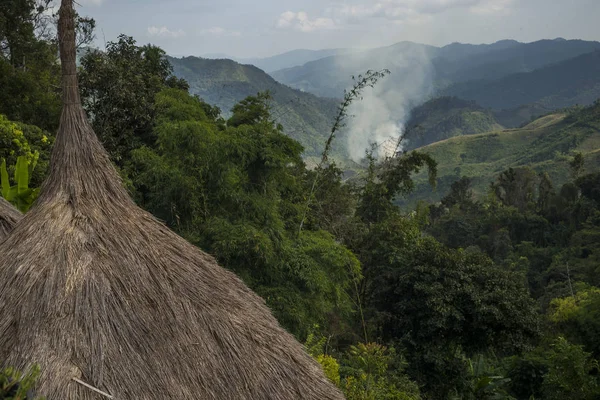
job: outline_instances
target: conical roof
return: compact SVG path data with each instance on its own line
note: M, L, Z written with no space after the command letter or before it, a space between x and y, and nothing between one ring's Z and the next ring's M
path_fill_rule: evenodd
M4 239L13 228L16 223L22 218L22 214L14 207L10 203L0 196L0 242L4 240Z
M37 202L0 247L0 363L24 370L37 363L42 371L36 392L50 400L145 399L343 399L342 395L325 377L320 367L294 338L280 327L263 300L246 287L235 275L219 266L212 257L198 250L133 203L88 122L80 103L76 77L73 11L73 0L62 0L59 30L63 75L64 105L49 174Z

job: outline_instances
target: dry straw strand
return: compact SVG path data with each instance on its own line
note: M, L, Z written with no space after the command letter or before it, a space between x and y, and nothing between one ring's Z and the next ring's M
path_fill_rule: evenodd
M4 240L12 230L16 223L22 218L22 214L14 207L10 203L0 196L0 242Z

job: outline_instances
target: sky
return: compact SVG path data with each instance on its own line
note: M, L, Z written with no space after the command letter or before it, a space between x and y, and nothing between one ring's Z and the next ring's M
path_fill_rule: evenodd
M560 37L570 39L600 40L600 0L322 0L78 0L80 14L92 17L97 21L97 46L101 48L120 34L132 35L140 44L152 43L161 47L173 56L201 55L218 53L240 58L266 57L295 49L370 48L385 46L402 41L410 41L439 46L455 42L479 44L511 39L527 42Z

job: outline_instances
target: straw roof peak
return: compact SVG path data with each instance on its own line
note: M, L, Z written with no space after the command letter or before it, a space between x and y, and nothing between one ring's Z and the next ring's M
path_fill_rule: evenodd
M88 122L79 98L75 65L74 17L73 0L62 0L59 25L59 37L63 75L63 113L52 156L49 176L42 186L40 198L0 247L0 364L25 369L38 363L43 371L36 391L49 400L97 400L105 398L90 386L121 400L136 399L343 399L342 395L325 377L321 368L292 336L281 328L262 299L255 294L235 275L219 266L213 258L197 249L133 203L123 187L116 171Z

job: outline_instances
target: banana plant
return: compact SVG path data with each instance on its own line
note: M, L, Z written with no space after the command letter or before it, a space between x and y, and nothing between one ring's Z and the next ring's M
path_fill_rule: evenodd
M19 210L24 213L27 212L39 195L39 188L29 188L30 178L37 162L37 157L30 163L26 156L19 156L14 170L14 185L10 185L9 174L6 165L6 160L2 160L0 168L1 193L4 198L15 206Z

